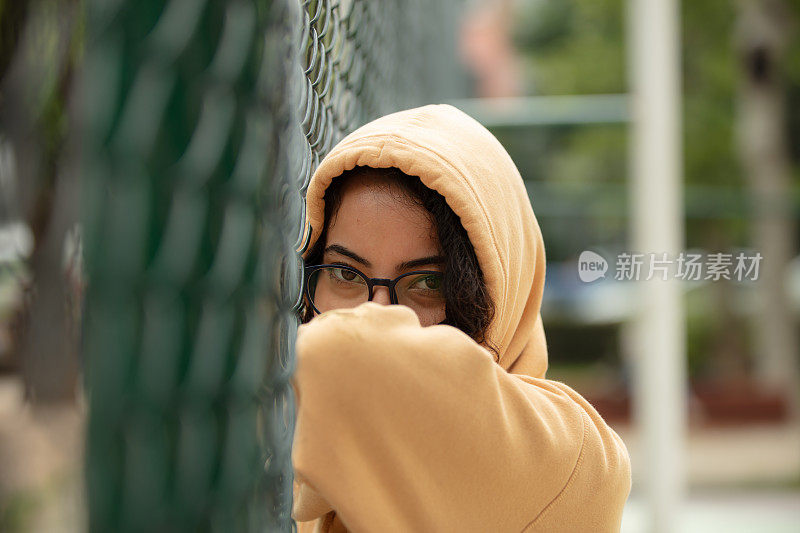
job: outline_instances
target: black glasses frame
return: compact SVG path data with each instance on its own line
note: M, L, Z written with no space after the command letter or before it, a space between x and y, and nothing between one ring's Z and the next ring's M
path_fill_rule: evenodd
M439 271L423 270L407 272L393 279L381 278L370 278L356 268L348 265L338 264L322 264L305 267L304 280L305 294L309 302L316 313L322 313L316 307L310 292L310 286L309 279L313 273L324 268L338 268L352 272L358 275L367 282L368 292L368 297L367 301L372 301L374 294L374 287L379 286L386 286L389 290L391 304L398 304L398 298L395 289L398 282L402 279L411 275L430 274L444 275Z

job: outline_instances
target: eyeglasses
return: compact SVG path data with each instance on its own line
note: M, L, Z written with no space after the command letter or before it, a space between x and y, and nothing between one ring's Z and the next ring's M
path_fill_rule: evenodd
M377 278L370 278L356 268L344 265L324 264L306 267L306 295L315 311L319 313L334 309L355 307L373 299L375 286L385 286L389 289L391 303L405 305L416 311L422 324L441 323L445 318L445 299L443 289L443 273L435 271L412 271L393 279Z

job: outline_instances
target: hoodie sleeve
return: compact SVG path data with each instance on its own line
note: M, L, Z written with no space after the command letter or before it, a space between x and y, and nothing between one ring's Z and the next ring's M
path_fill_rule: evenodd
M326 313L300 327L297 344L298 365L294 383L299 401L293 456L299 491L307 493L295 507L295 519L302 521L317 518L332 508L349 531L509 531L588 532L619 531L622 509L630 488L630 464L624 444L584 399L562 383L510 374L496 364L489 353L462 332L449 326L421 327L414 312L406 307L366 303L356 308Z

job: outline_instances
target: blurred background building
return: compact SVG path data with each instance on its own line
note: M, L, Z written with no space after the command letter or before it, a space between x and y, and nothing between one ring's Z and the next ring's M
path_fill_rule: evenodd
M162 74L177 73L191 102L193 75L207 83L201 58L214 56L214 42L235 61L235 38L227 49L220 45L223 25L232 25L277 58L254 67L275 82L248 85L246 90L264 97L262 120L285 156L258 177L274 202L269 209L295 216L285 234L299 226L299 205L286 191L300 192L321 157L342 134L381 113L434 101L452 102L484 123L506 147L523 175L544 236L548 262L543 312L550 356L549 378L564 381L589 399L625 440L633 458L634 488L623 522L623 531L797 531L800 515L800 4L797 0L696 0L675 4L674 51L678 55L675 126L681 147L674 156L680 219L671 229L680 235L680 251L708 254L746 251L763 255L758 281L711 279L673 283L681 301L673 311L680 323L672 375L664 375L668 405L661 406L683 429L673 437L680 450L660 466L679 470L673 488L648 486L647 473L657 471L643 419L642 366L664 347L641 338L642 296L639 282L613 279L614 258L639 247L642 212L636 180L661 179L661 167L648 174L637 161L636 65L642 65L638 17L660 2L641 0L490 0L419 2L300 1L158 2L117 2L113 8L91 0L0 2L0 531L85 530L91 512L107 504L83 489L84 466L105 459L86 455L87 417L99 416L82 391L94 344L85 345L86 235L87 212L97 212L93 186L115 187L113 180L97 177L98 160L79 161L75 154L114 148L97 134L97 125L108 119L108 138L125 129L125 118L110 119L96 110L124 108L125 87L88 90L84 82L117 60L132 72L155 63ZM152 112L175 141L146 169L154 184L173 170L165 161L181 157L191 132L182 122L198 124L201 106L193 111ZM586 284L578 277L578 257L589 249L611 264L605 278ZM661 489L676 493L672 515L654 519L649 495ZM277 353L291 353L291 326L264 340ZM210 178L211 189L237 175L233 157ZM163 206L186 196L182 185L152 193ZM212 211L204 238L215 249L223 238ZM135 494L144 486L123 477L92 482L123 485ZM133 153L116 154L117 175L125 177ZM145 268L135 276L149 287L164 280ZM154 34L171 6L173 28ZM281 476L274 472L259 490L271 491ZM293 235L267 245L291 249ZM248 30L247 10L264 15ZM131 214L106 220L122 229ZM240 123L231 143L251 133ZM148 403L139 398L126 405L129 413ZM146 500L133 500L127 512L146 508ZM203 24L190 25L193 12L204 13ZM134 116L150 116L150 98ZM124 47L102 28L124 35ZM668 198L648 198L655 211ZM259 224L271 225L277 217L265 216ZM164 405L184 416L169 398ZM146 302L146 292L127 295Z

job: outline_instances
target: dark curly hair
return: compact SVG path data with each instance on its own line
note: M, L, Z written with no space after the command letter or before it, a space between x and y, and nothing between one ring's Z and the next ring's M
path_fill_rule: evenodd
M442 195L424 185L418 177L408 175L396 168L355 167L334 179L325 192L325 223L320 236L306 257L305 264L309 266L321 263L326 243L329 224L341 206L343 189L347 182L356 177L375 177L400 191L403 199L424 208L429 214L436 229L444 259L443 282L446 305L446 318L443 323L456 327L497 355L497 351L487 337L487 330L494 316L495 308L490 296L472 244L458 217L447 204ZM314 311L305 299L300 315L303 322L310 321Z

